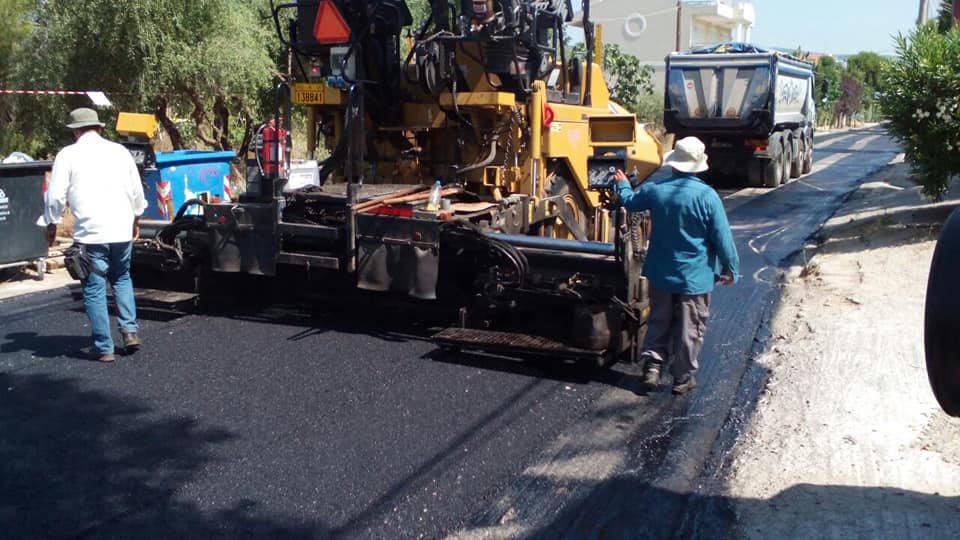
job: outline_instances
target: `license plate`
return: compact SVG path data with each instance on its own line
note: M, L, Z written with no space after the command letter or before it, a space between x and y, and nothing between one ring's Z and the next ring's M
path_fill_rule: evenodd
M320 105L324 104L324 95L325 85L316 83L297 83L294 87L294 94L293 98L294 103L302 105Z

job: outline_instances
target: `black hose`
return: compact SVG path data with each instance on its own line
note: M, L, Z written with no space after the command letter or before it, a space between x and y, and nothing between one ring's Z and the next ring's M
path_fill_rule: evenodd
M170 223L159 229L154 235L154 239L164 248L177 251L174 245L175 240L179 233L188 230L200 230L205 228L206 224L202 216L187 216L185 213L189 207L196 205L202 207L206 204L201 199L193 198L183 203Z
M422 41L427 29L433 20L433 13L431 12L419 28L412 47L408 53L403 65L403 75L408 84L414 84L410 77L409 72L410 61L415 53L416 48Z
M199 205L202 208L206 203L200 199L194 198L186 201L182 204L175 216L174 221L179 219L183 217L188 207L195 205Z
M344 127L336 147L329 157L321 163L319 174L319 184L323 185L328 177L336 168L344 163L347 157L347 153L355 125L356 119L348 112L347 116L344 123ZM348 101L346 110L350 111L357 106L357 100L362 98L359 87L354 86L348 94ZM358 121L363 122L362 117Z
M481 247L494 259L508 263L516 273L516 287L523 287L529 272L529 263L525 255L516 247L506 242L501 241L484 234L475 224L463 219L456 219L445 222L441 225L442 232L455 238Z
M457 175L459 175L488 165L492 163L496 156L498 137L495 134L490 143L490 151L487 157L481 161L462 168L457 171Z
M473 124L468 120L464 117L460 110L457 100L457 75L454 75L452 82L452 89L451 98L455 114L458 119L467 126L472 128Z

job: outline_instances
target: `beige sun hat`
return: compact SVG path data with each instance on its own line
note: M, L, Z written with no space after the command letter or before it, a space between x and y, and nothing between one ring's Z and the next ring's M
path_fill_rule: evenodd
M89 108L77 108L70 112L66 127L70 129L77 129L90 126L96 126L103 127L104 123L100 122L96 111Z
M707 157L704 143L696 137L690 136L677 141L674 150L667 153L664 157L664 165L668 165L681 172L688 173L698 173L708 170Z

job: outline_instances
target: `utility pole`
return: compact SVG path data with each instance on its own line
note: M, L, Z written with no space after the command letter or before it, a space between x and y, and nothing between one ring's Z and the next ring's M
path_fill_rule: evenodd
M919 13L917 21L917 26L921 26L925 24L929 19L929 4L928 0L920 0Z
M677 0L676 9L677 12L676 17L676 41L675 48L676 52L681 52L681 32L682 26L681 21L682 9L681 0Z

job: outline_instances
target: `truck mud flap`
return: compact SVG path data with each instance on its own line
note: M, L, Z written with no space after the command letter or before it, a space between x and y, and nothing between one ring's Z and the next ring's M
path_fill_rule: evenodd
M273 203L246 203L241 205L227 204L206 204L205 210L206 227L210 230L210 268L218 272L239 272L258 275L275 275L276 269L277 208Z
M439 267L439 222L393 217L361 214L357 216L357 286L366 290L402 293L418 299L433 300L437 298L437 287Z

